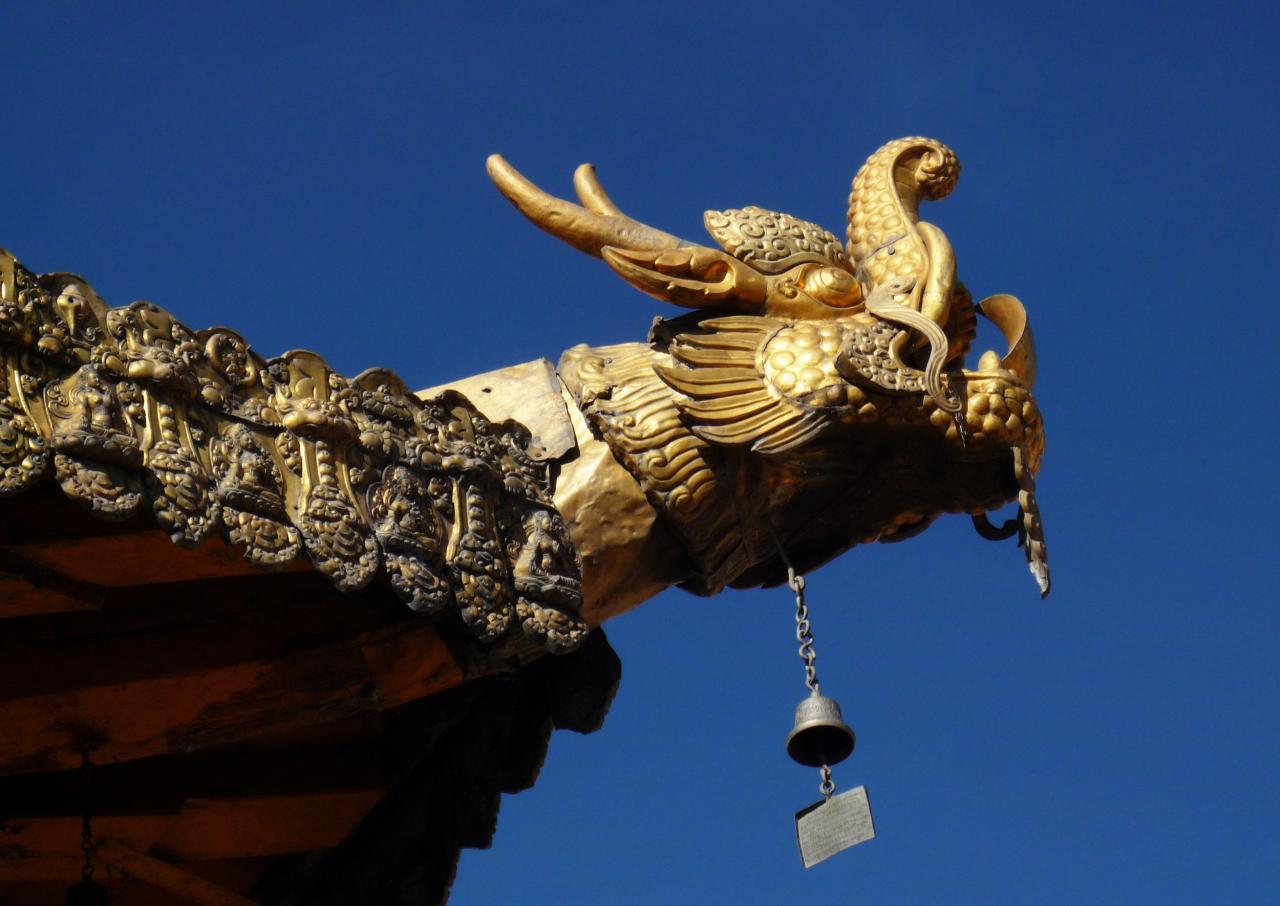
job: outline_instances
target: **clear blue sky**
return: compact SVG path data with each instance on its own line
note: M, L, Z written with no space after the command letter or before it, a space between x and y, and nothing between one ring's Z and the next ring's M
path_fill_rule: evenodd
M604 731L586 738L557 733L537 788L506 800L493 849L464 855L453 903L1003 904L1280 903L1280 734L1275 565L1277 331L1269 316L1277 291L1279 25L1275 4L1133 5L739 4L468 4L49 4L4 15L1 242L37 271L78 270L114 305L150 297L196 327L224 322L245 332L263 353L313 347L346 373L382 363L421 387L590 342L638 341L662 306L523 222L486 182L483 157L500 150L544 187L566 191L574 165L592 159L616 201L643 221L698 238L702 210L757 203L842 229L848 181L864 157L888 138L925 133L952 144L966 167L954 196L924 212L955 244L962 278L977 295L1012 291L1028 304L1038 340L1049 447L1040 483L1056 589L1042 604L1015 547L980 541L963 518L945 519L912 543L857 549L810 578L823 688L840 697L860 743L837 782L869 786L880 837L806 873L793 849L792 812L815 798L815 775L788 762L782 744L802 688L786 592L732 592L708 601L673 591L608 627L625 679Z

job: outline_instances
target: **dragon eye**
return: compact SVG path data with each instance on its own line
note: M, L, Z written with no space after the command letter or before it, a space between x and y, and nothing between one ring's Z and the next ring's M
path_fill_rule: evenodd
M803 285L807 293L828 306L839 308L850 308L862 302L863 296L860 284L849 272L835 266L815 267L803 276Z

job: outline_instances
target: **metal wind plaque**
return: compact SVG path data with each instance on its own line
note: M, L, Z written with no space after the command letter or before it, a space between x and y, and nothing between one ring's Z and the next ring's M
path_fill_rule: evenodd
M874 825L865 787L860 786L805 808L796 814L796 831L804 867L809 868L852 846L875 837Z

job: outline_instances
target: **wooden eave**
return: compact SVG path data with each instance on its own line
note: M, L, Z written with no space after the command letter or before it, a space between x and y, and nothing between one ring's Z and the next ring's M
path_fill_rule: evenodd
M0 504L0 903L58 904L80 872L80 815L89 809L96 839L113 841L100 855L97 876L111 888L114 902L134 904L209 902L156 884L166 866L258 903L443 902L460 846L485 846L493 833L499 792L513 792L533 782L552 723L584 731L598 726L618 677L617 660L598 630L580 652L543 658L530 645L482 645L460 625L410 612L385 585L343 594L303 560L273 573L253 567L219 537L183 550L143 515L117 524L91 516L48 484ZM367 869L393 850L402 855L372 874ZM359 890L376 874L381 890Z

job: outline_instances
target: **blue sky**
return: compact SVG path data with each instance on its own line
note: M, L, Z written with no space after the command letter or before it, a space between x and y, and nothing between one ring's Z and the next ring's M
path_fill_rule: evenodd
M1280 901L1280 733L1274 557L1277 332L1262 314L1275 302L1280 17L1272 4L1123 5L817 4L470 5L298 4L52 4L6 13L0 242L36 271L77 270L113 305L149 297L196 327L224 322L243 331L263 353L313 347L346 373L387 364L418 387L561 351L574 343L641 340L653 316L671 312L523 222L486 182L484 156L498 150L545 188L568 193L573 166L591 159L616 201L640 220L697 239L703 210L755 203L842 229L848 182L862 160L886 139L921 133L949 142L966 167L954 195L923 213L947 232L974 295L1011 291L1028 305L1039 345L1048 449L1039 485L1056 587L1041 603L1015 547L981 541L962 518L945 519L911 543L854 550L809 579L823 689L840 697L860 744L836 781L868 785L880 837L805 873L794 850L792 812L815 799L815 775L788 762L782 744L803 688L786 591L731 592L707 601L674 590L607 627L625 678L605 729L590 737L556 734L538 786L506 801L493 849L463 855L453 903L1263 903Z

